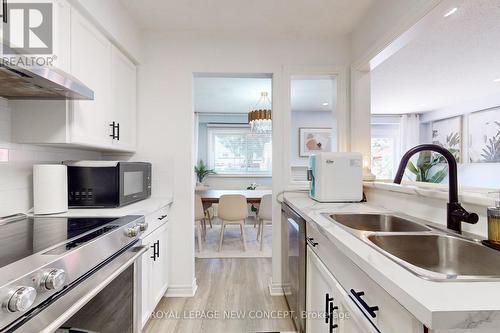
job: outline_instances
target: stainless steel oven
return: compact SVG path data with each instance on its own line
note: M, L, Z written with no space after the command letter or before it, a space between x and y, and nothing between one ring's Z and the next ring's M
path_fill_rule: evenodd
M306 304L306 221L289 206L285 202L282 205L282 265L283 289L289 308L292 313L295 326L298 332L302 333L306 331L306 322L305 318Z
M122 253L111 262L97 270L73 287L68 289L56 299L52 300L33 314L32 318L20 326L15 332L23 332L90 333L136 333L140 332L139 304L138 267L138 258L148 250L139 246L134 246Z
M140 258L148 249L142 246L140 236L148 228L143 216L126 216L119 218L74 218L52 217L29 217L21 215L0 219L0 333L11 332L68 332L131 333L140 332L140 321L138 316L140 312L141 289L139 285L140 267Z
M99 207L118 207L130 204L147 198L151 196L151 173L152 167L150 163L142 162L93 161L74 161L66 163L68 167L68 205L71 207L90 207L94 208Z

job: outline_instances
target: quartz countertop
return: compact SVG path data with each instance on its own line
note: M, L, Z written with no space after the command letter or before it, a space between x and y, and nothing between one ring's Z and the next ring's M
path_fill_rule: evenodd
M389 211L366 203L319 203L309 198L304 194L293 193L284 195L284 200L309 223L314 223L323 235L336 244L344 253L348 257L372 279L382 287L421 322L431 329L481 329L480 332L500 332L500 281L476 282L440 282L425 280L413 274L356 237L335 223L326 218L322 213L381 213Z
M372 182L363 182L364 187L408 194L442 200L448 200L448 185L411 182L404 182L400 185L385 181L376 181ZM495 205L495 200L498 200L498 190L490 189L484 189L468 188L459 188L459 199L462 203L478 205L479 206L490 207Z
M174 200L170 197L152 197L126 206L115 208L92 208L70 209L67 212L58 214L48 215L46 216L69 217L117 217L129 215L147 215L156 211L166 206L170 205Z

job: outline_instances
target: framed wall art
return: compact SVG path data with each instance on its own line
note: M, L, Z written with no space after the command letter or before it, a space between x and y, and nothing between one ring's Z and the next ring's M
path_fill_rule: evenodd
M299 157L307 157L314 153L323 152L330 152L332 148L332 128L299 128Z

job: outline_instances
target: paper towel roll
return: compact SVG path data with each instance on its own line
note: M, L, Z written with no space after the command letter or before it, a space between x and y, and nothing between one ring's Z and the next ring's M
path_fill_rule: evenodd
M68 197L67 174L67 165L34 165L33 168L34 214L54 214L68 211Z

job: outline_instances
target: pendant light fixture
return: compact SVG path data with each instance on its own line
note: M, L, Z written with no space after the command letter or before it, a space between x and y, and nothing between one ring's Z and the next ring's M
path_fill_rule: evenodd
M255 109L248 113L248 122L251 128L252 132L261 133L270 133L272 130L272 117L271 102L268 96L268 92L262 92L259 100Z

